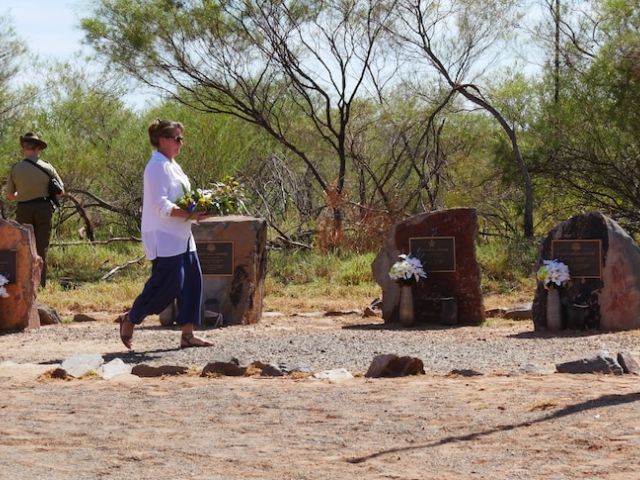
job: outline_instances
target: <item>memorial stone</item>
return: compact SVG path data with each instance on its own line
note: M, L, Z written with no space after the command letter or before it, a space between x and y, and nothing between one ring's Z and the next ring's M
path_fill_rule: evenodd
M477 325L481 324L485 318L480 281L480 271L475 254L475 240L477 229L477 215L475 209L457 208L422 214L410 218L393 226L386 239L382 250L377 256L372 266L373 276L382 289L383 295L383 316L385 323L397 323L400 294L400 286L388 276L390 268L397 260L399 254L409 253L421 259L427 276L412 287L415 319L417 324L426 323Z
M557 259L568 265L571 280L567 286L559 289L561 306L562 328L581 329L598 329L608 331L640 328L640 250L633 240L614 220L599 212L593 212L575 216L557 226L549 232L541 244L537 268L542 264L543 260ZM547 291L539 281L532 307L533 322L535 330L547 329Z
M227 216L205 219L192 227L203 274L203 320L205 324L219 324L221 319L225 324L249 324L256 323L261 319L264 290L264 282L266 270L266 223L265 219L243 216Z
M37 254L32 226L21 224L11 220L0 219L0 273L8 279L9 283L5 287L8 295L6 298L0 297L0 331L8 331L39 327L40 323L36 300L42 266L42 260Z

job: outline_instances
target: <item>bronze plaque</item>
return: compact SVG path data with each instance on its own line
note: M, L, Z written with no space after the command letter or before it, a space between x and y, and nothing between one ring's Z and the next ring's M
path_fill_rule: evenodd
M211 275L228 276L233 275L234 264L233 253L233 242L204 242L196 244L198 255L200 262L203 275Z
M415 237L409 239L410 247L410 254L422 260L424 269L427 274L434 272L456 272L455 236L449 237Z
M0 250L0 275L3 275L11 284L15 283L17 274L16 269L16 250Z
M595 239L587 240L579 239L572 240L552 240L551 251L552 258L560 260L568 266L571 278L601 278L602 258L602 254L601 239Z

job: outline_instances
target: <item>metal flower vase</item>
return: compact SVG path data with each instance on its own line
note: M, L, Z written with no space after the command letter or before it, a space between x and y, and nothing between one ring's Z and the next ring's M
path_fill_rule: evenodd
M547 288L547 296L546 319L548 331L560 331L562 328L562 316L560 296L558 288L549 287L551 288Z
M411 285L401 285L400 290L399 313L399 321L401 325L405 326L409 326L413 325L415 321L413 299L413 293Z

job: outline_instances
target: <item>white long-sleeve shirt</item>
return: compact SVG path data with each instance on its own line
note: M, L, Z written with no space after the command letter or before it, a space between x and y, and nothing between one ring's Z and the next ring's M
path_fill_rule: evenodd
M192 221L170 216L172 210L177 207L175 203L179 197L183 195L183 185L187 190L191 189L189 180L178 163L169 159L158 151L154 151L144 171L142 222L142 239L145 255L150 260L160 257L168 257L181 254L188 250L195 251L196 247L191 231Z

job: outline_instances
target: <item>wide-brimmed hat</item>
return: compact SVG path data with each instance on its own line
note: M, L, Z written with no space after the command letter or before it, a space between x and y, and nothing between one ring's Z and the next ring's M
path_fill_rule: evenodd
M21 136L20 137L20 143L21 147L26 142L37 145L41 150L47 149L47 143L40 139L34 132L28 132Z

